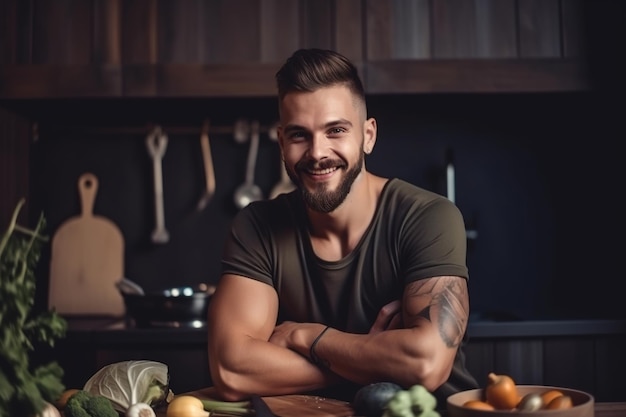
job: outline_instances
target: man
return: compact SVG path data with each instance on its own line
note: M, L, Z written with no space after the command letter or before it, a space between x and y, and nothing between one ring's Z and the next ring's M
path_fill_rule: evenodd
M288 173L298 189L271 200L253 203L237 213L223 251L223 274L209 306L209 358L212 380L219 395L228 400L238 400L252 395L276 395L313 392L350 401L358 386L381 381L394 382L406 388L419 383L436 394L440 407L445 405L445 398L455 391L479 387L464 366L464 357L460 349L464 337L469 313L467 282L465 227L460 212L448 199L400 180L377 177L366 170L364 159L374 148L377 132L376 119L368 118L363 87L355 67L344 56L328 50L311 49L296 51L277 73L280 123L278 133L281 155Z

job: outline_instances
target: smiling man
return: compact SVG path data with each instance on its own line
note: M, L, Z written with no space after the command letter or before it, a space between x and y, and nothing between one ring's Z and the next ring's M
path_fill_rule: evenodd
M392 381L406 388L419 383L437 396L439 407L445 407L445 397L457 391L479 387L465 367L462 349L469 313L465 226L459 210L450 200L396 178L383 178L366 171L365 156L373 151L377 136L376 119L368 118L364 90L355 66L341 54L328 50L310 49L296 51L277 73L280 125L278 132L281 155L288 173L298 189L270 200L254 202L236 214L223 251L222 276L209 307L209 364L215 389L226 400L238 400L254 394L266 396L299 393L314 393L350 401L359 387L373 382Z

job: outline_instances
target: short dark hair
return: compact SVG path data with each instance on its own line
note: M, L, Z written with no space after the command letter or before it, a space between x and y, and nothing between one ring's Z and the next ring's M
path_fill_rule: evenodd
M320 88L336 85L346 85L354 95L365 103L365 95L363 86L356 67L348 58L335 51L313 48L308 49L300 49L294 52L286 61L276 74L276 78L279 100L282 100L287 93L296 91L303 92L312 92Z

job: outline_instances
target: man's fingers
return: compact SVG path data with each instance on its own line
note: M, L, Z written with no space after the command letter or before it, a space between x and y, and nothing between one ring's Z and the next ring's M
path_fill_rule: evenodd
M376 320L370 329L369 333L376 333L381 332L390 328L399 328L398 325L401 324L401 316L400 311L401 307L401 303L399 300L395 300L382 307L377 316Z
M399 311L394 314L387 327L386 330L395 329L399 329L404 328L401 311L400 313Z

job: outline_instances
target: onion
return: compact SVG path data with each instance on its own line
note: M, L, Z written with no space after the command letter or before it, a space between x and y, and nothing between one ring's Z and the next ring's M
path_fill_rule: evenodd
M177 396L169 403L167 408L166 417L209 417L210 413L204 410L203 404L201 400L193 396L181 395L182 396Z
M125 414L125 417L156 417L154 410L148 404L139 402L135 404L128 408Z
M38 417L61 417L60 411L53 405L50 403L46 402L45 405L44 409L36 416Z

